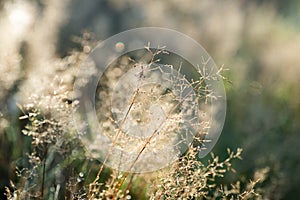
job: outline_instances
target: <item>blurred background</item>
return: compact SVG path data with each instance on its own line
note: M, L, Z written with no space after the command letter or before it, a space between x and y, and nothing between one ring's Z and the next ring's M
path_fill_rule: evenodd
M20 132L24 125L18 118L21 114L15 103L22 104L33 93L38 95L45 92L54 76L61 73L66 80L71 79L67 66L62 68L60 63L76 49L80 51L88 51L88 47L76 42L76 37L91 37L85 32L91 32L95 40L100 41L122 31L138 27L157 26L177 30L193 38L205 48L220 68L223 64L229 70L225 74L232 83L225 83L228 103L226 122L220 138L213 151L217 155L225 156L227 147L235 148L239 147L243 148L243 159L235 164L237 173L222 181L229 182L233 179L250 179L259 173L267 173L267 177L261 187L266 199L297 199L300 195L299 187L300 183L300 77L300 1L296 0L261 0L249 1L185 0L146 1L128 0L64 0L1 0L0 5L0 181L1 193L10 180L15 180L15 167L20 157L25 156L24 137Z

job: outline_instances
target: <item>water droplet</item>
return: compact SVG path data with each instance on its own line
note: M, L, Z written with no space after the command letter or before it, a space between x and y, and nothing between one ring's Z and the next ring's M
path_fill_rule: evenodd
M77 177L77 181L78 183L83 181L82 180L80 177L79 177Z
M79 177L84 177L84 173L82 172L80 172L79 175Z
M115 50L118 52L122 52L125 48L125 47L124 43L120 42L119 42L115 44Z

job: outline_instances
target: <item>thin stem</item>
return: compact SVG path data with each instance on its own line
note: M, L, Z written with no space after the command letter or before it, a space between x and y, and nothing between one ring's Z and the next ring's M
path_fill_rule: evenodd
M114 195L113 200L115 196L115 194L117 194L123 184L130 173L131 170L136 163L139 158L145 149L146 147L150 142L157 132L158 132L159 128L157 128L147 140L145 144L144 144L142 148L139 152L137 156L131 165L128 172L126 172L120 183L117 185L115 185L119 188L114 187ZM161 126L162 125L158 126L161 127Z
M46 161L48 148L46 147L45 151L43 157L44 155L43 164L43 169L42 180L41 195L42 200L44 197L44 191L45 183L46 169Z
M139 88L138 87L134 94L129 107L122 121L114 138L112 145L111 145L107 154L99 170L95 179L91 185L90 183L90 187L88 193L88 199L90 196L91 190L91 186L95 184L98 181L103 170L106 162L110 154L111 149L113 148L117 141L121 132L121 129L127 118L129 114L136 99L139 92Z
M136 174L132 174L130 178L129 182L125 190L125 193L128 189L129 191L132 185L133 179L135 175Z
M118 185L116 185L118 188L115 187L114 190L114 195L113 199L115 198L115 194L117 194L123 184L130 173L131 170L136 163L137 161L152 139L163 125L168 118L169 118L171 113L186 99L191 92L191 90L186 96L179 101L178 102L168 113L168 114L165 119L165 120L160 123L157 129L154 130L154 131L143 146L141 150L139 152L137 156L131 165L128 171L124 176Z

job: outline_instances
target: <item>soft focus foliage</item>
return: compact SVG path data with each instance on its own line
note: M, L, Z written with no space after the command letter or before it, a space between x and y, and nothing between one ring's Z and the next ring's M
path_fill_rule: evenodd
M133 198L140 199L148 197L157 198L168 198L171 193L177 196L201 195L213 198L219 196L238 198L246 198L250 197L266 199L296 199L300 194L298 188L300 184L299 150L300 134L300 93L298 87L300 83L300 56L299 1L272 1L243 1L189 0L185 1L171 0L162 1L110 0L96 1L92 0L82 1L76 0L62 1L58 0L14 1L5 0L0 2L0 168L0 180L1 194L5 193L5 187L9 187L12 195L19 195L19 197L40 196L44 168L46 173L45 190L50 200L64 196L69 199L85 198L101 164L87 157L84 149L74 135L75 131L68 118L77 102L71 98L74 79L79 65L93 47L96 40L102 40L111 35L127 29L145 26L160 26L175 29L190 36L203 45L219 66L223 65L231 70L226 74L232 83L226 83L228 106L225 126L219 141L213 151L225 162L218 162L218 157L213 157L211 162L195 160L194 151L190 152L172 169L157 181L162 181L154 189L149 186L149 180L155 179L156 175L128 176L123 187L118 194L119 198ZM109 197L126 174L119 174L105 168L99 181L91 193L96 192L99 198ZM227 162L226 147L234 148L243 147L243 160ZM222 178L226 163L233 163L237 173L228 173ZM181 165L191 162L183 169L187 172L181 180ZM193 181L199 176L198 189L195 182L186 183L191 177ZM47 158L46 168L42 165ZM229 158L233 158L235 154L229 154ZM215 179L210 183L213 174Z

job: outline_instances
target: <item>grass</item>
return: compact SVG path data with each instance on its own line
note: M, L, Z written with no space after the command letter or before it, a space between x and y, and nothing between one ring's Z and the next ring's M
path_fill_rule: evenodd
M204 148L206 142L205 137L209 128L210 120L200 123L190 118L190 124L196 132L186 131L186 127L181 127L181 122L186 122L182 111L189 111L195 108L190 108L191 102L199 103L204 102L208 104L210 98L217 98L206 92L205 81L208 76L200 76L198 80L187 81L184 76L180 77L177 73L181 73L181 66L177 68L171 65L158 65L160 56L168 53L162 49L153 50L146 47L146 51L136 58L144 61L148 56L148 63L144 64L132 59L132 54L126 59L126 55L115 62L109 70L105 72L104 78L100 80L98 88L111 93L116 92L110 88L105 88L108 80L120 80L108 71L120 66L121 60L128 59L127 65L122 66L123 73L132 73L139 74L137 88L133 90L127 108L124 112L123 119L112 119L119 116L109 113L99 113L100 123L110 122L111 126L103 133L111 138L111 147L103 158L101 164L89 155L89 149L79 138L84 137L84 133L78 133L76 129L72 124L72 118L70 117L79 104L78 100L69 100L67 86L58 76L53 81L51 91L43 96L32 95L27 104L17 105L22 113L20 120L26 121L26 125L22 132L26 137L31 137L31 147L27 157L27 163L22 167L19 181L8 188L6 194L9 199L35 198L40 199L122 199L140 198L161 199L179 198L196 199L234 198L247 199L260 196L254 191L255 185L260 182L259 178L241 187L240 181L227 185L218 184L215 179L224 177L228 171L234 171L231 165L232 159L241 159L241 149L237 149L236 154L228 149L228 157L220 162L218 157L213 155L206 165L198 157L198 152ZM141 117L138 113L150 114L148 109L153 105L159 105L166 110L165 116L147 136L143 136L135 145L139 147L126 168L128 172L123 172L114 165L110 168L111 164L106 165L113 155L112 149L117 145L131 143L127 136L124 127L128 120L135 126L149 123L149 119ZM152 145L154 140L160 140L154 144L163 145L172 145L178 158L172 161L168 167L152 173L140 174L135 172L135 168L144 153L154 150L158 146ZM177 84L173 89L145 84L146 79L155 74L163 73L171 81L175 77L180 79L180 81L170 83ZM184 95L175 96L181 94L185 91L177 88L190 88L194 88ZM187 136L195 138L190 145L187 141ZM177 146L173 141L164 139L175 136ZM218 70L218 72L219 80L225 79ZM101 99L101 106L110 104ZM145 188L140 188L136 185L143 182ZM141 103L147 102L148 107ZM160 111L152 108L155 113ZM198 93L191 93L194 89ZM144 195L140 196L141 189ZM170 71L165 71L167 66ZM143 167L144 163L138 167ZM121 158L120 162L125 161Z

